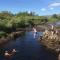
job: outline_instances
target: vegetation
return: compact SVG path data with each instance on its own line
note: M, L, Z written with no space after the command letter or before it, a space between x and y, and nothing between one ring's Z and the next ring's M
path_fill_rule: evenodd
M33 26L39 24L43 24L49 22L55 22L60 20L60 16L59 16L55 14L51 16L47 17L48 16L40 16L36 14L34 13L36 12L29 12L31 13L25 12L20 12L16 14L14 14L10 12L6 11L2 11L1 13L0 11L0 31L6 32L10 33L9 32L15 31L17 28L24 28L29 26Z
M3 36L7 36L7 33L2 31L0 31L0 38Z
M25 12L20 12L16 14L14 14L10 12L6 11L2 11L1 13L0 11L0 39L2 36L6 37L8 32L9 33L10 33L17 30L17 28L22 28L29 27L33 27L35 25L45 24L48 23L46 22L51 23L55 22L60 21L60 15L52 14L54 15L48 16L40 16L36 14L34 13L36 12L29 12L31 13ZM45 39L41 40L41 43L45 45L43 46L45 46L50 49L56 49L58 45L60 48L60 41L59 41L55 39L51 39L43 38ZM15 34L16 36L17 34L14 33L14 34L12 34L9 36L7 37L11 38L12 37L10 36ZM49 37L51 35L50 33ZM56 27L59 28L60 28L60 27ZM46 44L47 44L47 45L46 46Z

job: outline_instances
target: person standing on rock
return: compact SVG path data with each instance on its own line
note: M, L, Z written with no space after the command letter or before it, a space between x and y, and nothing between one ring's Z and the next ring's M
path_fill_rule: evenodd
M52 31L54 28L54 26L52 24L51 27Z

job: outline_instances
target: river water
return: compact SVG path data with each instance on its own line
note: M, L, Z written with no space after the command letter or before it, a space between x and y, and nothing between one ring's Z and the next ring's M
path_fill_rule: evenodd
M10 42L6 44L2 47L0 47L0 60L56 60L56 57L50 53L48 52L43 48L38 40L38 38L41 34L42 36L42 32L39 32L37 33L35 39L32 32L25 32L25 34L24 35L20 37L15 40L9 41ZM9 50L7 51L12 51L13 48L15 48L17 52L12 56L7 58L4 56L4 51Z

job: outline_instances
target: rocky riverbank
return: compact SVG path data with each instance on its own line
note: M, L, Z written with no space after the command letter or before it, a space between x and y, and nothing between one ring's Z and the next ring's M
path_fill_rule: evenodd
M60 31L59 33L58 30L54 29L53 25L51 28L52 29L46 29L43 33L43 35L40 39L41 44L46 47L46 48L52 52L56 52L54 53L58 54L59 58L58 56L58 60L60 60L60 33L59 35Z
M34 29L27 27L29 28L19 28L15 30L17 31L9 33L1 32L0 41L0 45L2 45L2 44L7 42L11 40L13 40L19 36L21 36L22 33L26 31L32 31ZM39 31L42 31L40 30L36 29ZM42 30L43 30L43 29L42 28Z
M17 37L22 35L23 31L20 31L16 32L12 32L8 34L8 32L6 36L4 36L0 37L0 45L1 45L7 42L16 38L17 38Z

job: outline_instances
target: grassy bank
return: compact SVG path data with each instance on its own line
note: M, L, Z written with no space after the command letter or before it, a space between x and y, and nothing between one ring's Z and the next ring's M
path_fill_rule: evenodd
M16 39L16 38L21 36L23 33L23 31L17 31L19 32L14 32L8 33L4 32L0 32L0 45L1 45L9 41Z

